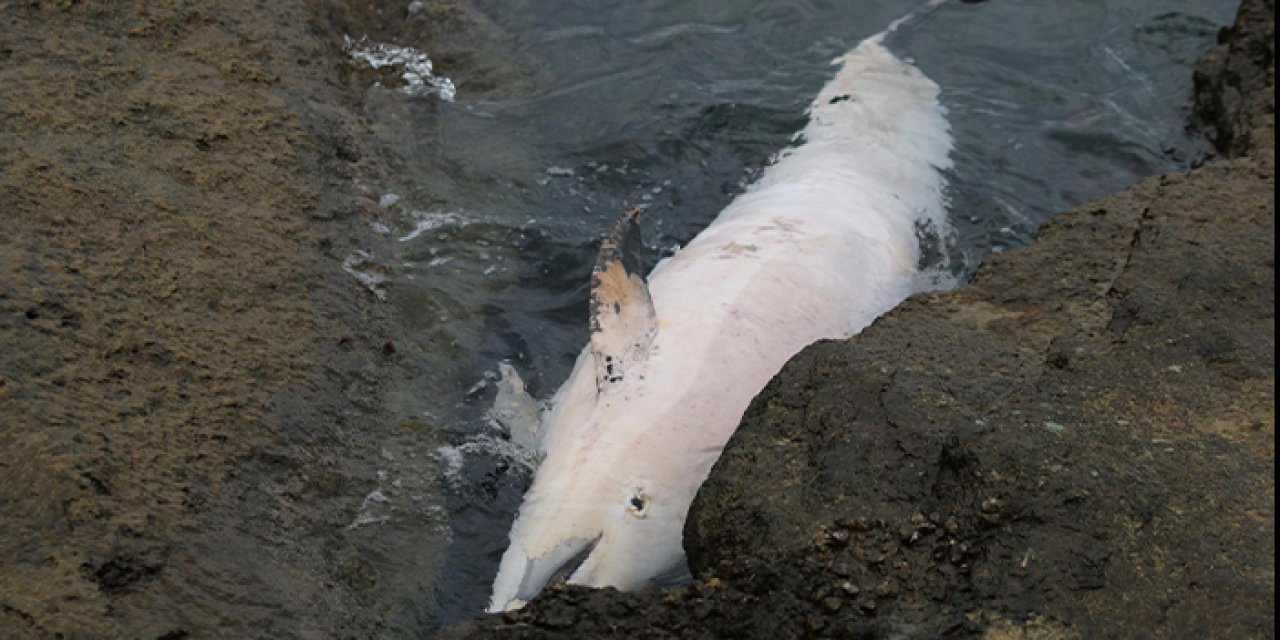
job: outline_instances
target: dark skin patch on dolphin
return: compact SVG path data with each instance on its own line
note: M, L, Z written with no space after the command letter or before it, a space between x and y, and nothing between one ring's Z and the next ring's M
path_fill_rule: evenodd
M646 516L648 506L650 501L649 497L642 488L637 487L634 491L633 495L628 499L628 511L634 516L638 518L642 518Z
M608 382L613 383L620 382L623 378L620 373L615 372L614 360L612 356L605 356L605 377Z
M622 215L604 239L592 274L592 288L590 304L590 324L592 349L596 362L598 390L623 380L627 363L643 358L656 332L656 314L647 286L641 273L643 248L638 227L639 209L630 209Z
M634 208L624 212L603 240L592 275L592 292L590 304L591 328L592 333L601 331L602 311L607 303L611 303L614 314L619 314L629 297L624 284L615 281L618 275L627 280L633 277L644 279L641 273L643 245L640 238L638 221L641 210ZM621 272L615 271L620 266Z

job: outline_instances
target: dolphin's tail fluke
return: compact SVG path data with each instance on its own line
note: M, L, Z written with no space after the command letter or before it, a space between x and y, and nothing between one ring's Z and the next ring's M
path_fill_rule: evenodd
M889 192L909 205L906 209L914 218L932 221L938 230L947 228L942 193L945 181L940 170L952 167L949 155L953 145L945 110L939 102L940 88L911 64L895 56L882 43L887 30L863 40L859 45L833 61L840 69L809 105L809 122L801 133L798 145L782 153L775 164L766 171L756 188L821 180L843 189L872 188ZM900 25L912 15L895 23Z

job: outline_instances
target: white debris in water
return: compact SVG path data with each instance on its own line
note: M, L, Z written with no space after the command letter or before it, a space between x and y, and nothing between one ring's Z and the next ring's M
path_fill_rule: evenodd
M413 15L419 13L425 8L425 2L421 0L415 0L409 4L407 8L408 14Z
M370 223L373 230L377 233L384 235L390 235L391 229L385 224L380 221L375 220Z
M379 205L384 208L393 206L401 200L401 196L392 192L389 192L380 197L379 201Z
M428 212L415 210L410 213L417 221L413 230L408 234L398 239L402 242L406 242L416 238L425 232L448 226L465 226L468 222L461 214L454 212Z
M370 42L366 36L354 41L350 36L344 36L344 46L353 59L363 62L374 69L392 67L400 70L400 76L405 84L398 88L399 93L418 98L434 94L451 103L456 98L456 87L450 79L433 75L433 64L427 54L413 48L383 43Z
M365 270L370 265L375 265L371 255L366 250L358 250L343 261L342 268L381 301L387 301L387 292L380 286L388 280L384 275Z
M565 167L551 166L544 171L547 175L555 177L573 177L577 174L573 169Z

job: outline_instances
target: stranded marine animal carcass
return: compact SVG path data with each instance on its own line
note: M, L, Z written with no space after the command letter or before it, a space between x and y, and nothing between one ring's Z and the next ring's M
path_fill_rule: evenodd
M836 60L841 69L813 101L802 137L679 253L658 265L646 280L639 271L637 213L627 212L606 238L592 276L591 341L529 439L545 456L519 511L493 587L491 611L519 607L559 574L574 584L636 589L684 563L681 533L692 500L751 401L792 355L816 340L851 336L920 288L918 224L945 227L942 169L949 167L950 136L934 82L884 48L882 32Z

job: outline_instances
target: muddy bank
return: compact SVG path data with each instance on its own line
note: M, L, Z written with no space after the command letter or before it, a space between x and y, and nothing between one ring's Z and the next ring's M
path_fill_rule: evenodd
M405 518L401 547L389 547L353 525L382 468L423 430L388 423L380 396L397 357L387 342L396 331L371 295L342 270L343 260L370 241L368 212L377 205L368 183L387 171L365 149L369 135L341 61L341 2L254 3L229 0L215 3L177 1L115 4L63 2L0 2L0 212L0 582L0 638L369 637L383 633L409 635L433 617L430 581L447 533L437 517ZM420 475L434 478L435 470L423 462Z
M1190 172L1160 176L1053 218L1029 248L990 256L964 289L914 297L851 341L819 343L799 354L755 401L694 504L684 536L696 582L675 590L636 594L557 587L522 610L450 627L438 637L766 637L915 638L1270 637L1274 627L1274 54L1274 2L1247 0L1221 51L1209 56L1197 74L1196 119L1227 157Z

